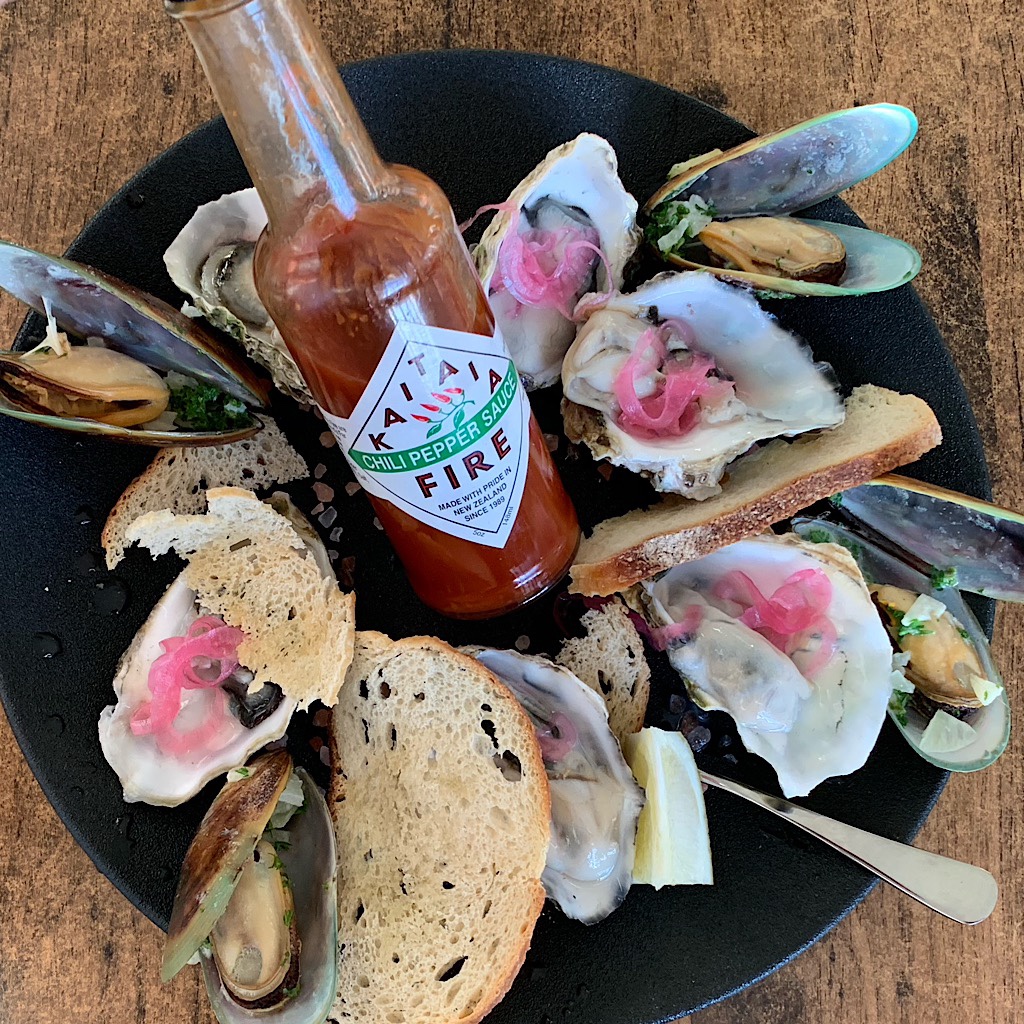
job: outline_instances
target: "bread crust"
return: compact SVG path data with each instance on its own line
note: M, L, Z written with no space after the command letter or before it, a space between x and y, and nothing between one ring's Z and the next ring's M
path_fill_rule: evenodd
M719 548L754 535L823 498L861 484L916 459L942 442L941 428L925 401L872 385L856 388L847 403L847 418L835 429L789 442L778 440L736 464L722 494L698 504L673 495L644 510L637 510L598 524L591 535L583 540L571 572L570 592L603 596L613 594L680 563L701 557Z

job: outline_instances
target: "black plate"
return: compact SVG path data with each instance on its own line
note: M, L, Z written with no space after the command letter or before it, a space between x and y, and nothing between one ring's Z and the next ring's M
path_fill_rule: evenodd
M119 784L101 756L95 728L119 657L177 568L166 558L156 565L136 550L112 575L100 569L99 535L105 515L151 454L144 450L80 438L0 418L4 534L0 562L6 629L0 649L0 688L14 731L42 787L72 833L104 874L155 923L166 926L179 863L215 786L183 808L168 810L122 803ZM861 900L872 884L870 876L835 853L727 795L711 791L707 797L716 881L714 888L637 889L608 921L588 929L545 909L524 968L493 1021L651 1022L684 1015L759 979L819 938ZM751 136L748 130L713 109L659 85L598 66L523 54L446 52L378 59L346 68L345 79L385 159L420 166L445 188L459 217L504 197L550 148L587 129L605 135L618 151L624 183L641 200L654 191L671 162L715 146L728 147ZM911 288L858 299L798 299L772 306L784 323L802 334L847 387L868 381L921 394L937 412L947 440L913 470L944 486L981 495L989 493L982 447L962 384L934 325ZM162 266L161 254L198 205L249 182L222 120L203 126L153 162L114 197L72 245L69 254L180 304ZM552 651L557 639L549 599L501 622L469 626L443 620L416 602L363 498L345 499L344 484L350 478L336 451L320 447L321 423L282 400L275 413L310 464L325 463L344 533L328 547L357 558L358 625L399 635L433 632L451 641L510 645L525 634L533 651ZM856 774L821 785L806 802L819 811L903 841L915 836L944 784L945 775L915 756L888 721L868 765ZM568 458L563 440L557 457L585 525L651 498L648 486L619 473L605 483L588 456ZM701 758L708 767L773 790L773 772L732 744ZM650 721L660 721L675 679L659 661ZM309 719L293 727L292 745L299 758L316 763ZM534 397L546 430L559 430L554 390ZM832 200L817 215L860 224L844 204ZM305 512L317 503L308 480L290 489ZM30 319L19 341L39 327Z

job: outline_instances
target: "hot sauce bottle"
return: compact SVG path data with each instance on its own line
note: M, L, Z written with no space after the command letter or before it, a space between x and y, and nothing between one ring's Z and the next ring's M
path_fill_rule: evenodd
M484 618L510 611L558 583L572 562L579 539L578 523L495 322L448 201L438 185L418 170L382 162L305 10L297 0L185 0L165 5L188 31L270 220L256 248L256 288L400 558L415 591L426 604L454 618Z

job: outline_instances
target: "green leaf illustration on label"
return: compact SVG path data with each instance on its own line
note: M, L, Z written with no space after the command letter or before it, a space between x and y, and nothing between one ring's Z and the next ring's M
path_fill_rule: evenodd
M528 460L529 407L517 373L500 339L413 324L399 324L371 381L350 417L343 419L324 412L324 418L335 434L356 478L369 493L394 503L416 519L454 536L494 547L504 547L522 498Z

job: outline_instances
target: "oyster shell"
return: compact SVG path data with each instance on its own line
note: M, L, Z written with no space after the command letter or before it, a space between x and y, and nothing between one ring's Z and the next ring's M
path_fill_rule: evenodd
M164 254L164 262L170 278L210 322L232 335L245 349L248 355L270 373L276 387L298 401L308 403L313 401L300 373L256 291L252 267L255 245L267 223L267 215L255 187L223 196L199 207Z
M661 257L684 268L703 270L752 287L784 293L811 295L854 295L891 289L911 281L921 269L920 256L912 247L891 237L852 226L787 217L843 191L879 171L904 151L916 135L917 121L911 110L890 104L873 104L825 114L775 133L750 140L725 152L716 150L673 167L669 181L644 206L649 219L644 233ZM717 222L710 238L715 239L718 220L733 223L740 218L771 218L761 239L764 246L772 228L778 229L776 260L786 256L782 235L802 231L827 232L845 251L845 265L837 279L780 272L781 267L744 265L742 261L710 259L700 244L710 218Z
M605 291L622 288L625 266L639 244L640 235L635 223L638 203L625 190L618 176L616 153L605 139L587 132L556 148L512 192L502 210L494 217L473 254L497 324L528 390L543 387L558 380L563 355L577 332L571 313L575 300L591 290ZM568 228L571 235L589 229L596 233L595 243L607 259L607 266L594 253L578 269L579 284L563 309L520 303L502 276L500 253L510 235L531 232L555 233ZM559 258L566 248L564 240L555 251Z
M967 638L981 665L983 677L1002 689L995 700L971 713L970 725L975 735L972 742L960 749L939 755L922 749L922 738L930 720L912 702L903 709L890 703L889 716L912 748L924 759L947 771L974 772L994 763L1007 747L1011 728L1008 696L992 656L986 634L957 589L938 588L929 575L920 572L870 538L842 524L823 519L796 518L793 523L794 530L805 539L815 542L842 545L853 555L867 580L876 584L890 584L939 600L968 634Z
M168 446L221 444L250 437L262 427L260 421L251 415L239 426L218 430L176 429L168 414L161 415L168 402L168 386L155 371L176 372L190 381L212 386L236 403L260 408L267 400L267 388L246 363L205 330L158 299L85 265L0 241L0 287L48 318L46 342L30 351L0 355L0 413L44 426L143 444ZM88 345L68 345L67 334L90 341Z
M803 796L827 778L851 773L864 765L884 721L890 692L892 649L855 562L841 546L811 544L794 535L768 535L737 542L700 559L676 567L639 587L638 596L654 626L675 628L667 654L697 703L706 708L723 710L732 715L744 747L771 763L785 796ZM724 595L720 583L736 571L745 574L763 595L771 595L804 570L816 570L827 578L831 597L823 612L835 633L835 651L821 664L819 652L824 633L800 639L800 647L788 655L740 619L736 605Z
M644 802L644 792L637 784L608 725L608 711L602 699L568 670L542 658L486 648L465 649L502 680L525 709L538 731L551 791L551 841L542 880L548 895L568 916L589 924L602 920L622 902L631 886L637 824Z
M729 463L760 440L837 426L844 419L844 409L827 367L814 363L808 348L761 309L750 294L698 273L662 273L630 294L603 299L591 313L565 357L562 373L566 432L571 441L584 441L595 456L649 477L657 490L677 493L700 500L721 492L720 481ZM720 378L734 382L732 395L707 406L698 399L699 418L681 436L656 436L623 428L615 383L634 351L655 324L667 321L671 330L667 363L700 353L711 358ZM666 374L648 367L642 379L635 380L636 394L643 399L665 387Z
M99 717L99 737L104 756L121 781L125 802L143 802L158 806L176 806L196 795L208 782L246 760L251 754L284 735L297 704L270 683L252 695L247 692L252 675L241 667L218 688L183 689L178 722L202 722L214 701L227 699L232 712L227 725L203 751L183 754L163 750L154 735L135 735L130 722L141 704L153 699L149 684L150 667L163 652L160 641L185 635L200 614L195 593L185 585L183 574L168 587L122 658L113 682L116 704L104 708ZM274 494L269 502L276 511L288 517L310 550L325 578L334 577L326 550L312 527L284 494Z

